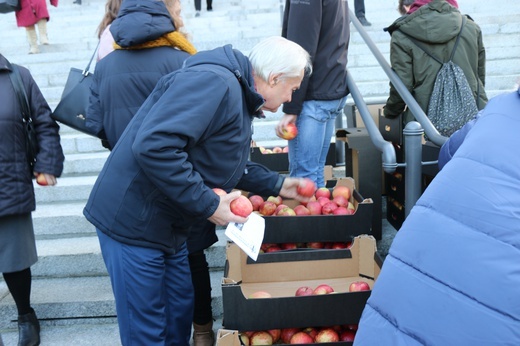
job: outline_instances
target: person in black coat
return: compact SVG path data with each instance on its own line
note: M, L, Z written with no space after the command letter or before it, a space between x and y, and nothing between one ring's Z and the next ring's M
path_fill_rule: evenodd
M51 117L51 110L30 73L25 67L10 64L8 60L0 54L0 126L0 271L15 302L18 314L19 341L18 345L38 345L40 341L40 326L30 300L32 275L31 266L38 260L31 213L36 207L34 190L32 178L37 177L39 183L51 186L56 184L56 178L62 174L64 157L60 143L59 126ZM35 130L39 149L32 173L27 157L26 137L21 108L11 77L13 72L13 66L17 67L23 87L27 96L27 100Z

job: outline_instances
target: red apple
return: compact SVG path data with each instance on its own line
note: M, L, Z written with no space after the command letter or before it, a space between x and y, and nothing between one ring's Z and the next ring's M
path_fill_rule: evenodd
M290 147L287 146L283 147L283 148L282 152L285 153L289 153L289 148Z
M299 328L285 328L281 330L281 339L284 344L289 344L291 339L293 335L301 331L300 330Z
M282 243L280 246L281 249L284 250L290 250L297 249L297 244L295 243Z
M337 332L334 329L330 328L325 328L321 330L320 330L318 334L316 335L315 340L316 343L320 343L337 342L339 341L339 336Z
M273 340L272 336L269 332L265 331L257 331L251 336L250 341L250 345L271 345L273 344Z
M275 215L278 214L279 211L285 208L289 208L288 207L287 205L282 203L283 204L279 204L276 208L274 213Z
M349 324L344 326L345 328L346 329L354 331L357 331L358 329L358 324Z
M330 199L331 195L331 193L329 189L325 187L321 187L316 190L314 196L315 194L316 199L318 199L320 197L324 197L328 199Z
M310 210L309 212L308 208L303 205L300 204L300 205L295 206L293 210L297 216L305 216L310 215Z
M317 200L320 204L322 207L326 204L330 202L331 202L331 200L323 196L321 196L317 198Z
M331 248L334 249L347 249L349 247L348 244L349 243L343 242L336 242L332 244Z
M259 195L253 195L248 198L253 206L253 211L258 211L260 207L264 202L263 197L262 197Z
M332 215L337 208L338 208L338 205L332 201L329 201L322 206L322 214L325 215Z
M261 248L261 250L265 252L268 248L273 246L277 246L277 244L271 243L262 243Z
M316 328L312 327L306 327L308 328L304 328L302 331L308 334L314 340L318 333L318 330Z
M44 174L43 173L39 173L36 178L36 180L37 184L43 186L47 186L48 184L47 180L46 179Z
M330 286L326 284L321 284L314 289L313 293L314 295L327 294L334 292L334 289Z
M303 178L300 182L298 187L297 190L298 194L306 197L310 197L313 196L315 191L316 191L316 187L315 182L308 178Z
M356 282L352 282L349 286L349 292L365 291L370 290L370 288L369 284L364 281L354 281Z
M349 215L353 213L348 209L344 207L337 207L333 212L334 215Z
M292 140L293 139L297 136L298 132L296 125L293 123L288 123L287 125L283 127L282 132L281 138L288 140Z
M269 201L275 203L276 205L277 206L281 204L282 204L283 201L281 196L269 196L266 201Z
M265 253L270 253L280 251L283 249L281 247L277 245L272 245L274 246L268 247L265 251Z
M222 196L226 195L227 193L226 191L220 188L214 188L212 189L217 195Z
M307 206L308 202L312 201L316 201L316 197L314 195L310 197L308 201L300 201L300 204L304 206Z
M253 211L253 206L247 197L240 195L240 196L232 201L231 200L230 206L231 212L232 212L236 215L238 215L244 217L248 217Z
M295 294L295 296L307 296L312 295L314 290L310 287L306 286L303 286L298 288Z
M273 148L272 151L274 153L282 153L283 151L283 149L281 147L277 146Z
M281 216L294 216L296 215L295 211L292 208L286 207L282 208L276 215Z
M321 215L322 208L321 204L317 201L311 201L307 203L307 208L309 211L311 216L312 215Z
M348 198L347 200L343 195L338 195L334 197L333 197L332 201L334 201L338 206L343 207L347 207L349 202Z
M340 333L339 340L345 342L353 342L355 338L355 331L351 330L344 330L344 331Z
M314 341L312 337L308 334L302 331L295 333L291 338L289 343L292 344L310 344L314 343Z
M259 211L261 215L268 216L273 215L276 209L276 204L270 201L264 201L260 206L258 211Z
M349 200L351 196L351 191L349 187L340 185L336 185L333 189L332 192L332 196L333 198L340 195L344 197L345 199Z
M325 247L323 246L326 245L322 242L308 242L306 245L307 248L317 249L321 249Z
M264 154L265 154L266 148L262 146L259 146L258 148L261 153Z
M281 333L281 329L271 329L266 331L271 334L271 335L273 339L273 343L276 343L279 339L280 341Z
M265 291L257 291L253 293L247 298L253 299L266 298L270 298L272 297L271 294Z

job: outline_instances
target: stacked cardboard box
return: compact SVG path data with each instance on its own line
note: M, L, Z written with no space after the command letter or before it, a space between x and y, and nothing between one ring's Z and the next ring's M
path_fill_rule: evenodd
M290 328L323 327L358 323L371 291L349 292L349 286L352 282L361 280L367 282L372 287L380 271L382 262L376 251L375 238L367 235L355 237L350 249L330 250L320 250L310 249L260 254L256 262L251 260L235 243L229 243L226 250L227 259L225 276L222 281L222 290L224 311L223 326L227 329L241 331L262 330ZM315 287L324 283L334 288L334 294L315 295L301 297L295 296L296 289L303 286ZM263 299L247 299L250 295L258 291L268 292L272 297ZM233 345L235 337L230 337L225 343L223 339L218 345ZM349 343L336 343L341 346Z

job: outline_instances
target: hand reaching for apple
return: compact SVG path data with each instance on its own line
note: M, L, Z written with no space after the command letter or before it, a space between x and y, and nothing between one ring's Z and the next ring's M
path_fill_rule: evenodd
M283 184L281 189L279 195L286 198L296 199L296 200L305 202L309 201L309 197L304 195L300 194L299 187L306 184L306 179L302 178L286 177Z
M217 225L224 226L231 222L241 223L245 223L247 220L247 218L236 215L231 212L230 206L231 202L241 196L241 191L235 191L225 195L220 195L220 201L219 205L217 209L212 216L208 218L209 221Z
M278 137L283 138L284 138L284 129L288 127L286 126L290 123L295 123L297 117L296 115L284 114L277 125L276 126L275 130Z
M36 181L39 185L44 186L52 186L56 185L57 181L55 176L51 174L36 172L34 172L35 178L36 176Z

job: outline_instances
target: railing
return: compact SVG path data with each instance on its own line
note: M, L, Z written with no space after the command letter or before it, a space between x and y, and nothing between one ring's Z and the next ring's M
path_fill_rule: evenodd
M429 140L437 146L442 146L447 139L438 132L401 80L385 59L359 21L350 9L350 20L361 36L401 97L418 122L413 121L407 124L404 130L405 163L397 163L395 149L389 141L384 140L370 113L366 104L355 83L349 73L347 79L348 87L372 142L376 148L382 152L383 169L388 173L394 172L397 167L405 167L405 215L406 217L421 195L421 183L422 165L436 164L438 161L422 162L422 147L421 143L423 132L427 135Z

